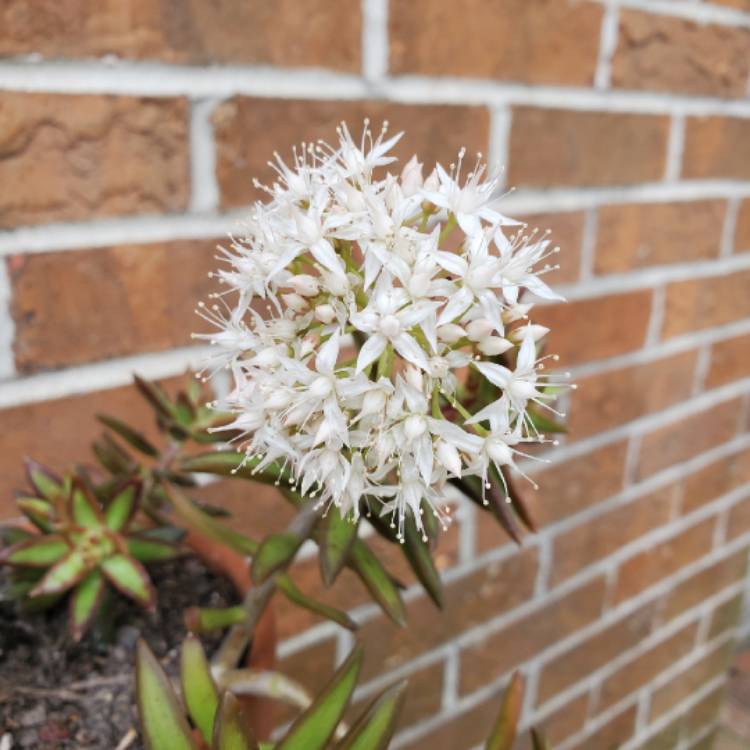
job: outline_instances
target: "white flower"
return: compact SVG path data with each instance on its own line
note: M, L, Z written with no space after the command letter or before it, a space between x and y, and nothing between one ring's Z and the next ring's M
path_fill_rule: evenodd
M533 305L520 299L525 290L545 299L558 298L538 276L550 268L542 263L550 254L546 236L504 234L514 222L498 212L499 184L479 165L461 182L461 160L449 172L439 165L423 180L423 165L413 156L398 176L375 173L395 160L389 152L401 136L388 137L385 128L374 139L367 127L357 144L344 124L339 127L339 145L308 144L295 151L290 165L275 155L276 183L264 189L270 200L256 204L229 248L219 250L220 269L212 276L224 287L199 314L217 330L197 337L208 339L216 349L210 368L230 371L234 385L221 405L235 415L229 427L256 472L274 465L297 492L354 518L377 502L403 540L407 516L422 530L424 513L434 513L444 522L444 483L473 475L487 481L503 481L502 469L517 468L522 443L541 440L534 423L534 409L551 407L553 378L545 376L536 348L548 329L531 323L515 325L528 317ZM459 237L449 247L445 241L454 231Z

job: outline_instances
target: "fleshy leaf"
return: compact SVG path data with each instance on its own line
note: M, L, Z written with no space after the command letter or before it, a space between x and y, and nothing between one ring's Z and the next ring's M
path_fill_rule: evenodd
M349 615L342 611L325 604L306 595L295 585L289 575L281 575L277 580L277 587L291 602L320 616L333 621L346 628L352 630L357 629L357 624L353 621Z
M351 728L342 742L337 746L336 750L386 750L394 733L399 714L403 705L407 683L405 681L391 687L374 700Z
M354 649L310 707L296 719L284 737L277 745L277 750L321 750L326 747L347 707L355 687L362 661L363 653L360 647Z
M93 451L99 461L108 471L114 475L120 475L128 473L136 466L134 459L106 432L101 437L92 444Z
M113 531L120 531L126 526L132 517L135 511L137 500L138 486L135 482L130 482L121 489L110 502L107 506L105 513L106 526Z
M212 750L256 750L259 746L246 716L239 702L232 693L226 691L223 695L216 719L214 729Z
M61 535L50 535L40 536L36 535L29 539L23 541L4 551L0 557L0 562L6 562L12 565L46 568L58 562L64 555L70 551L70 546Z
M342 518L338 508L334 506L328 510L320 525L321 530L318 541L320 549L319 556L321 575L326 586L330 586L344 566L352 546L357 537L358 523Z
M504 693L500 712L490 735L485 745L485 750L512 750L516 736L518 723L521 713L525 686L523 678L519 672L514 672L510 682Z
M156 562L173 559L183 553L180 548L175 544L165 541L140 535L134 535L128 537L126 541L128 549L128 553L139 562L146 563Z
M553 750L547 738L538 730L533 727L530 731L533 750Z
M158 450L141 434L122 421L114 417L106 415L98 414L97 419L103 424L114 432L134 448L145 455L152 457L158 456Z
M212 677L205 653L198 639L193 636L188 636L182 644L180 672L181 677L182 693L188 712L194 724L198 728L206 742L210 743L213 732L214 720L219 703L218 691Z
M28 479L34 489L38 492L41 497L51 501L55 500L64 490L63 482L56 474L46 467L32 460L27 458L25 462Z
M96 615L102 600L106 586L104 578L98 569L90 572L77 586L70 600L70 615L71 631L75 641L80 639Z
M20 497L15 500L18 509L41 531L46 533L51 532L54 512L52 507L48 501L40 498L24 497Z
M183 459L180 463L180 469L184 471L214 474L219 476L238 477L263 482L275 482L279 477L279 472L273 467L268 467L259 473L253 473L260 459L248 459L245 454L234 451L214 451Z
M56 594L67 590L79 582L87 572L87 566L83 557L77 550L71 550L51 567L39 583L35 586L30 595L35 597L41 595Z
M263 540L253 558L252 575L254 583L261 583L275 572L289 565L298 550L305 540L297 534L286 532L269 535Z
M417 528L412 515L405 520L404 543L403 547L404 553L412 569L428 594L437 607L442 609L443 601L442 581L433 561L429 546L429 541L424 540L421 533Z
M166 417L174 417L174 407L163 389L156 383L144 379L134 374L134 382L136 387L139 391L160 415Z
M360 578L375 600L383 610L396 624L403 626L406 621L405 610L397 586L374 554L364 542L357 540L353 546L349 556L349 563L352 569Z
M223 629L247 620L247 612L241 605L222 608L213 608L191 607L185 610L184 618L188 630L193 633L204 634L219 629Z
M76 478L73 482L70 498L70 513L73 520L77 525L87 528L100 528L104 523L104 517L96 499L84 483L80 479Z
M146 748L150 750L198 750L197 744L193 741L190 728L167 677L153 654L143 640L139 640L137 645L136 668L136 692L139 716Z
M114 586L124 594L143 606L149 608L154 607L155 597L155 591L146 571L140 563L127 555L119 553L106 558L101 564L101 569L109 581Z
M36 535L26 529L10 524L12 525L0 526L0 548L8 548L19 543L32 540ZM0 562L2 562L2 556L5 549L0 549Z

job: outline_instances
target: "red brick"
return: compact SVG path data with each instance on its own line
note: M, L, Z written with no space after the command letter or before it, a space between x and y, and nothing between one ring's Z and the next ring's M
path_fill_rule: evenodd
M413 600L407 605L408 628L399 628L378 617L365 624L359 632L366 649L364 678L368 679L378 673L395 669L421 654L490 619L511 609L528 600L533 591L537 570L536 550L525 549L504 560L486 564L479 571L445 585L444 610L438 615L434 606L422 596Z
M636 645L651 632L654 619L654 605L648 605L586 640L579 645L548 662L542 669L539 680L538 701L542 703L601 668L626 651Z
M740 622L744 600L743 594L739 593L731 599L718 607L712 612L710 627L707 636L707 641L710 641L734 627ZM740 577L744 577L745 569L747 568L746 553L743 553L743 560L742 573Z
M705 384L706 388L712 388L750 376L750 334L720 341L712 345L710 356L710 365Z
M296 0L256 0L249 2L222 0L206 3L191 0L177 3L164 0L69 0L59 3L54 0L37 0L32 10L24 0L6 0L0 9L0 28L4 29L0 43L0 56L39 54L48 58L84 58L111 55L132 59L153 59L183 63L243 63L288 66L316 66L356 72L360 65L361 14L359 5L345 0L310 0L302 13Z
M394 74L414 73L500 79L526 83L553 83L585 86L592 84L597 60L602 9L591 5L560 3L555 0L509 0L499 5L488 0L467 0L462 5L428 0L402 1L390 4L390 69Z
M552 746L556 746L583 728L587 716L589 697L586 693L570 701L559 708L540 721L536 721L534 725L544 736ZM517 740L513 750L532 750L531 732L524 732Z
M672 486L658 491L607 512L593 519L562 533L553 539L553 561L551 577L553 584L557 584L590 565L613 554L620 548L652 530L668 522L674 499L676 487Z
M694 622L681 629L676 633L657 644L623 666L602 682L597 705L597 712L601 712L622 700L641 687L649 683L661 673L690 652L695 644L698 623Z
M725 691L724 687L719 687L700 700L697 704L690 709L685 717L686 733L688 737L692 737L697 734L706 729L709 724L713 724L718 717L725 695ZM712 745L708 745L705 747L712 747Z
M622 442L605 446L579 457L572 458L535 475L541 490L527 492L526 497L531 513L541 527L575 514L598 503L619 492L622 488L626 443ZM485 548L484 537L480 526L480 547Z
M670 16L657 15L623 8L619 16L619 43L612 62L612 85L619 88L655 90L676 93L725 97L741 97L745 95L750 68L746 51L750 43L750 33L745 29L722 25L702 24Z
M669 123L666 117L648 115L542 109L520 107L513 110L510 143L510 161L508 179L510 185L546 187L550 185L618 185L661 179L664 171Z
M0 227L95 217L175 211L186 208L189 178L187 116L186 102L181 99L160 100L128 97L75 96L2 92L0 99Z
M403 161L416 153L425 164L425 175L437 159L446 164L455 161L458 150L465 145L470 154L477 151L487 154L489 125L488 111L483 107L407 105L370 101L316 101L257 99L239 97L222 103L213 115L217 142L217 176L224 206L244 205L260 196L252 186L252 178L271 182L275 175L267 163L275 150L287 159L293 146L303 141L313 142L319 139L334 142L337 138L335 129L342 120L346 121L353 135L358 138L364 119L369 117L373 127L377 132L385 119L390 123L390 132L406 131L393 153Z
M710 518L695 525L663 542L653 545L648 549L628 559L622 563L618 571L615 593L615 601L619 603L634 596L662 579L675 573L687 565L699 559L710 552L713 544L713 535L716 522L715 518Z
M736 487L750 480L750 450L746 450L714 462L685 478L682 506L682 513L688 513L720 497Z
M637 472L639 478L644 478L670 466L687 460L731 439L737 432L738 415L740 403L738 399L702 411L649 433L643 437L638 463Z
M742 179L750 179L750 120L715 116L711 117L689 118L687 121L682 173L685 178L715 178L720 177Z
M651 291L637 291L538 307L534 311L535 321L552 329L546 344L548 352L559 354L563 366L581 364L637 350L643 345L651 312Z
M733 506L730 510L728 522L728 537L731 539L746 533L750 528L750 498L745 498Z
M750 271L740 271L734 273L720 276L702 277L698 279L676 282L668 285L662 335L664 339L694 331L722 325L745 318L750 317Z
M575 212L522 215L514 218L521 219L528 223L530 229L537 228L541 231L550 230L550 247L560 246L560 254L549 257L548 261L553 265L560 265L559 269L552 270L544 275L544 280L551 285L573 283L579 277L584 214L581 210Z
M740 205L735 231L734 242L734 253L746 252L750 252L750 199L744 199Z
M676 706L680 702L698 690L703 685L727 669L732 651L732 643L728 642L702 658L679 674L670 682L654 691L651 702L651 719L654 720Z
M495 680L504 673L518 666L526 660L596 620L600 616L603 606L606 586L603 578L599 578L579 588L562 598L465 648L460 651L460 693L470 693Z
M673 587L668 594L659 600L659 609L661 621L666 622L701 603L741 580L747 569L747 551L744 550L709 566ZM724 614L719 619L724 619Z
M636 204L606 206L599 209L597 215L596 246L594 269L596 274L621 273L645 267L710 259L718 257L726 203L719 200L707 200L670 203Z
M643 416L657 412L688 399L692 393L693 377L697 356L695 351L689 351L654 361L577 379L578 388L572 393L570 413L567 423L571 437L578 439L615 427Z
M184 241L151 245L124 245L99 249L16 256L9 259L12 296L11 310L16 326L14 349L17 369L25 373L143 352L155 351L191 344L191 332L211 330L195 313L195 305L216 286L206 275L216 265L213 242Z
M574 745L572 750L601 750L620 747L634 733L636 714L636 706L624 710L598 730L584 740Z

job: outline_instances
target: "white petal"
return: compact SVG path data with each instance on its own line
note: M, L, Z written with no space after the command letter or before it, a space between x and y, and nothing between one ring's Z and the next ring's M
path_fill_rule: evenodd
M385 349L388 340L381 334L374 334L368 338L360 350L357 361L356 371L360 372L379 357Z
M339 276L345 276L344 268L333 247L329 241L324 238L314 243L310 248L310 250L315 259L328 270Z
M400 333L393 341L394 349L405 359L423 370L427 371L429 367L424 350L419 345L415 339L410 335L406 333Z
M316 369L321 373L328 374L332 374L339 354L340 342L340 335L337 329L332 336L321 346L316 358Z
M510 382L513 374L505 367L493 363L483 362L474 362L474 366L492 383L497 386L502 388L506 388Z
M472 301L473 297L470 291L463 287L450 297L446 306L441 313L438 321L438 325L442 325L453 322L456 318L463 314L470 305Z

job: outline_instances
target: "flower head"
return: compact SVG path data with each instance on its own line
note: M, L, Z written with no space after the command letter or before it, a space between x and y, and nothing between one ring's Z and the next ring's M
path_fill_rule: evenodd
M227 289L200 314L219 331L202 335L216 345L215 364L232 372L233 387L222 405L236 414L231 425L258 472L275 463L299 492L356 517L364 507L390 514L401 538L407 513L422 530L424 512L444 517L440 506L445 482L468 476L480 477L483 485L515 464L522 443L542 441L535 410L550 407L552 379L542 374L536 345L547 329L524 324L533 303L519 301L525 291L546 299L559 299L538 276L550 267L536 267L549 256L547 236L527 235L498 210L498 182L479 164L461 181L461 160L448 171L439 166L425 179L415 156L397 177L383 172L395 159L389 152L401 136L387 137L386 127L374 138L367 126L358 144L342 124L337 147L311 143L296 151L290 167L276 155L277 182L265 189L269 201L255 204L244 230L219 257L223 267L215 276Z

